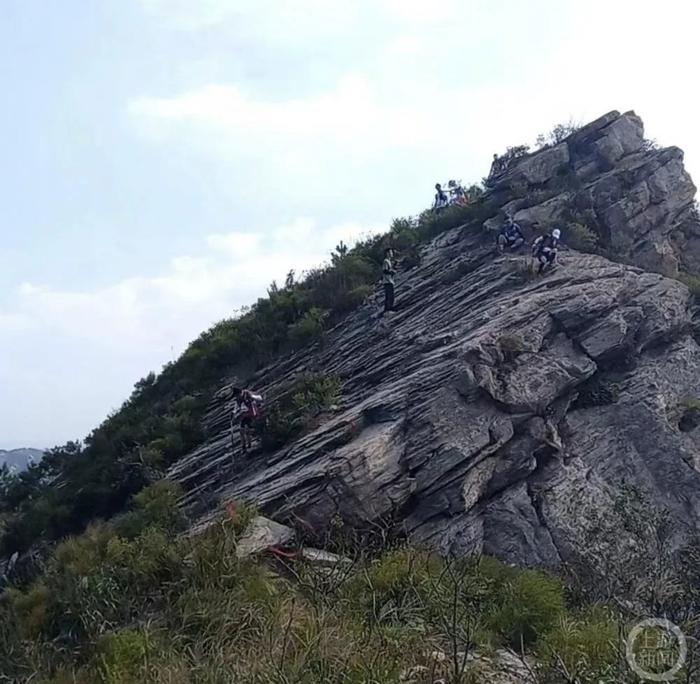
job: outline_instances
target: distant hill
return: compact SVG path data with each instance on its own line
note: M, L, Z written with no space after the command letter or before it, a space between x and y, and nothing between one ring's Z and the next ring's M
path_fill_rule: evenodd
M0 450L0 468L3 464L7 464L10 469L20 471L25 470L31 462L38 462L43 456L43 451L37 449L27 448L22 448L11 450Z

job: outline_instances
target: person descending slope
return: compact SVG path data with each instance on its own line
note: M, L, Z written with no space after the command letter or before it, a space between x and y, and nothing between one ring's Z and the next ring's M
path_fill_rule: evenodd
M441 185L438 182L435 186L436 192L434 200L433 209L434 213L439 213L443 209L448 206L449 201L447 195L442 189Z
M517 250L525 244L525 237L520 227L511 216L508 216L506 221L502 227L497 239L497 243L499 252L504 252L506 247L512 250Z
M384 258L382 268L382 281L385 295L384 308L384 313L395 310L394 305L395 284L394 279L396 272L393 262L394 253L392 248L387 247L384 251Z
M538 273L542 274L545 268L553 266L556 261L558 245L562 232L558 229L554 229L551 233L538 237L533 244L532 251L533 258L539 263Z
M232 427L234 421L238 418L240 422L240 433L242 449L244 453L252 447L252 438L251 434L255 423L261 417L263 400L262 396L254 393L247 389L243 389L236 387L233 390L233 396L236 403L236 411L232 418Z

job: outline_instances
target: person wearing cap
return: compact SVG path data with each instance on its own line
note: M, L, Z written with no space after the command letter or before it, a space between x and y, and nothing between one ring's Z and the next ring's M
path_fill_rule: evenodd
M561 235L560 229L555 228L551 233L538 237L533 244L532 251L533 258L539 263L538 273L542 274L545 268L553 266L556 260L558 246Z

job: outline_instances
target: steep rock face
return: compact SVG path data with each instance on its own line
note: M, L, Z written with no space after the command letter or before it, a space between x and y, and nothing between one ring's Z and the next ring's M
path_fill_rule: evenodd
M690 330L689 294L682 284L593 256L562 253L559 270L541 280L528 277L526 257L494 258L479 236L455 230L443 236L428 252L421 267L405 274L399 281L401 311L385 322L371 321L369 306L358 311L329 334L323 349L298 355L262 372L251 383L271 399L298 374L315 369L340 375L344 383L341 411L279 453L258 456L232 467L226 391L211 409L211 441L175 466L171 473L189 488L188 500L213 505L218 498L255 500L266 514L283 521L301 518L314 528L323 526L337 513L354 524L397 518L414 539L461 552L481 550L518 562L554 565L575 549L586 507L612 511L616 494L624 483L642 488L655 504L671 509L680 539L690 533L700 515L700 430L680 432L676 410L700 388L700 350ZM609 370L617 362L628 368L615 378L616 396L608 405L589 406L579 393L599 378L604 388Z
M575 557L585 546L592 516L618 517L615 502L624 484L643 491L651 506L669 510L677 544L698 531L700 501L700 428L682 422L685 400L697 396L700 385L700 360L689 291L679 282L598 256L563 251L558 269L542 278L531 275L526 255L495 256L491 240L478 224L447 231L423 249L420 265L397 276L398 312L378 320L376 300L368 302L326 335L323 345L292 355L257 373L248 383L274 402L302 372L336 374L344 383L341 405L317 427L281 450L232 463L229 392L225 386L213 400L207 420L208 442L173 466L169 476L182 482L187 492L185 501L206 525L220 500L244 499L256 502L265 514L277 520L321 528L337 514L353 525L390 520L414 539L444 551L467 553L482 551L516 563L552 566ZM634 151L642 131L636 116L611 116L580 131L580 141L544 151L544 161L527 158L511 170L542 182L551 172L546 169L573 158L589 193L602 192L603 179L632 167L651 169L664 153ZM619 165L608 171L595 171L601 157ZM511 190L496 186L492 192L512 204ZM666 206L685 203L669 186ZM671 219L666 218L652 229L660 233ZM624 194L608 207L630 200ZM618 229L637 231L628 221Z
M622 114L613 111L581 129L556 146L527 156L517 161L492 184L491 195L524 226L536 229L553 222L566 226L571 221L591 226L601 237L602 243L618 257L649 270L675 275L679 269L697 271L700 264L700 223L692 205L696 190L683 165L683 152L677 148L654 149L644 138L643 122L632 112ZM496 217L487 223L487 227L496 228L500 219Z

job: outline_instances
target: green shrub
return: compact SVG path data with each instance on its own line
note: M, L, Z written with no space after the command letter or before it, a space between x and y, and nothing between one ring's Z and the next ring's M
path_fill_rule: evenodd
M559 673L562 665L580 681L595 682L616 674L620 644L619 629L615 615L603 607L596 607L574 617L564 616L545 634L541 636L536 652L545 672L552 676Z
M286 567L257 558L240 559L235 550L244 519L255 512L245 506L236 508L236 522L230 517L193 536L170 535L154 524L131 539L120 538L109 523L92 527L79 538L65 541L40 582L27 589L5 591L0 598L0 661L8 681L35 681L48 683L232 681L249 682L338 682L399 681L402 673L417 665L427 666L433 678L446 677L448 681L486 681L468 670L463 654L477 648L483 656L502 639L518 651L524 646L544 684L561 681L561 663L582 682L615 682L615 616L600 607L567 614L560 582L544 573L511 567L493 559L446 558L408 547L389 549L372 559L363 547L346 550L353 562L333 568L320 568L294 559ZM146 508L161 497L151 491L138 502Z
M411 249L417 245L420 241L419 223L411 218L402 218L400 219L394 219L391 226L387 242L392 248L400 253Z
M569 223L565 229L563 239L567 245L579 251L589 253L594 253L597 249L599 242L599 236L594 230L580 223Z
M51 594L49 589L45 584L37 583L24 592L10 588L1 596L4 606L13 617L12 621L16 626L19 635L24 639L37 639L44 631L50 619L51 603Z
M309 374L298 378L279 400L271 407L266 418L265 427L261 435L263 449L277 449L309 427L320 414L329 410L340 401L341 385L339 378L332 375Z
M361 596L364 606L366 620L384 624L398 623L419 626L423 616L423 606L420 591L420 587L431 572L438 577L442 562L436 557L409 549L399 549L384 556L371 566L365 575L358 580L351 590Z
M133 629L125 629L119 632L107 634L101 637L98 643L97 650L99 662L99 672L105 684L123 684L124 682L139 681L146 673L148 652L153 649L147 632Z
M307 415L314 415L330 409L339 401L341 393L341 383L338 377L333 375L310 375L297 382L297 390L292 397L292 409Z
M420 237L420 241L423 242L451 229L470 223L478 214L476 207L472 205L459 206L455 205L442 210L438 213L428 210L424 211L419 217L417 230Z
M289 336L291 341L294 346L302 346L311 341L317 340L321 338L324 330L324 322L330 313L317 307L313 307L303 315L301 319L289 327Z
M265 425L261 435L261 445L264 450L274 450L286 444L298 434L301 428L295 416L290 413L285 411L280 405L275 405L269 411L266 416Z
M545 149L557 145L581 129L581 123L571 120L558 124L550 131L546 134L539 134L536 139L536 145L538 149Z
M133 498L132 510L116 518L114 522L116 533L131 540L150 526L156 526L173 533L183 529L185 521L184 516L176 504L182 493L180 486L168 480L162 480L144 489Z
M677 275L677 279L685 285L686 285L695 299L700 301L700 277L685 272L681 272Z
M489 617L489 626L504 638L508 644L517 649L523 644L532 645L543 635L550 630L565 613L565 607L563 587L559 581L541 572L533 570L522 570L502 587L500 603Z
M350 309L354 309L361 304L373 293L374 289L372 285L359 285L348 292L347 297L347 304Z

